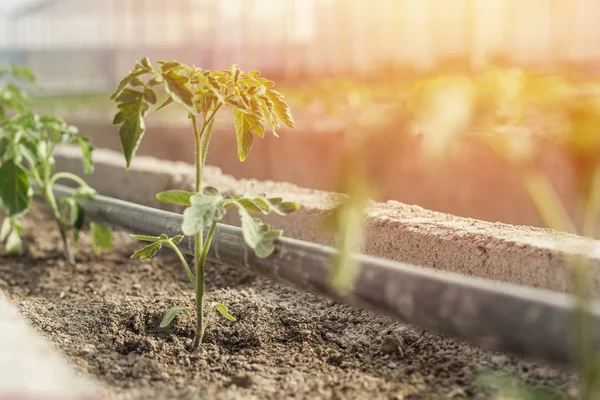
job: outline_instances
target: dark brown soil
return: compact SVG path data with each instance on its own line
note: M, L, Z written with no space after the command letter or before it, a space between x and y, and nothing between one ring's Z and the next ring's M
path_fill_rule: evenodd
M480 374L499 371L533 387L548 387L558 393L576 394L576 380L573 375L499 354L490 353L456 341L418 330L410 326L273 283L222 265L210 265L207 269L208 300L225 302L238 320L235 324L214 315L202 349L196 355L186 351L185 346L191 339L190 325L180 316L171 328L161 329L159 323L165 310L174 305L193 306L193 293L178 261L167 249L150 261L129 260L129 256L138 244L123 232L116 232L114 252L97 257L93 256L87 235L83 235L77 264L71 267L63 262L55 227L37 205L25 220L26 255L18 258L0 258L0 289L4 289L34 326L58 346L78 368L105 385L116 398L155 399L272 399L295 398L328 399L431 399L496 398L480 384ZM558 394L554 398L567 398Z

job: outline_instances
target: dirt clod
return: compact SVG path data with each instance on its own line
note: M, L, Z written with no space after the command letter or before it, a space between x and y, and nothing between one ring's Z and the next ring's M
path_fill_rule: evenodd
M567 398L577 392L577 379L573 374L524 361L511 356L489 352L367 312L342 305L221 265L207 265L207 301L224 302L239 322L233 323L213 315L201 349L195 354L185 349L192 339L192 327L183 315L177 316L172 325L163 329L158 326L165 311L176 304L194 309L194 298L185 273L175 256L166 250L150 261L129 260L129 255L140 245L123 232L116 232L114 252L97 257L92 253L89 237L83 232L76 266L62 262L57 229L37 204L24 220L26 254L19 258L0 258L0 286L34 326L61 349L77 368L105 385L117 399L274 399L297 398L324 399L449 399L493 398L490 389L483 387L480 378L485 373L500 372L528 385L545 386L557 393L556 399Z

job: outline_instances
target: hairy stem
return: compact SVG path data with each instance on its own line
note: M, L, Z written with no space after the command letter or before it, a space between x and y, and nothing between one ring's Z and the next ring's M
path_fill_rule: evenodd
M214 230L212 226L206 245L203 242L203 233L200 232L195 235L194 242L194 256L196 280L195 288L196 294L196 334L192 346L192 351L196 350L202 341L206 325L204 315L204 294L205 290L204 273L204 265ZM219 105L209 114L208 118L205 116L201 129L199 130L196 116L192 115L191 120L194 132L195 142L196 192L201 192L203 185L203 171L215 116L221 105Z
M203 237L203 233L200 232L195 235L194 242L194 258L196 278L195 290L196 294L196 329L194 341L192 345L192 351L196 350L201 343L204 332L204 317L203 302L205 285L204 280L204 266L202 261ZM193 125L196 149L195 156L196 180L196 185L195 189L197 193L201 192L202 188L203 161L202 156L204 152L202 145L202 138L204 129L206 125L203 125L202 129L199 133L196 116L192 116L191 120Z

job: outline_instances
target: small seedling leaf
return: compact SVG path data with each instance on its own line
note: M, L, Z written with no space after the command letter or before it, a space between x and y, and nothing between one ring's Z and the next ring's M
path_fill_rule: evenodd
M1 165L0 170L0 200L7 212L8 217L16 216L24 212L29 206L31 195L29 180L29 174L24 168L17 164L12 160L8 160Z
M165 203L169 203L181 205L191 206L190 197L194 195L194 193L186 191L180 190L170 190L168 191L161 192L156 195L156 197L158 200Z
M155 236L138 235L134 234L130 234L130 237L137 239L141 241L154 242L161 240L161 237Z
M87 175L94 173L94 167L92 159L92 153L95 147L92 143L90 138L85 136L80 136L76 138L82 152L82 157L84 172Z
M219 303L213 302L210 306L211 309L214 308L226 319L230 321L235 322L238 320L230 314L227 308L223 303Z
M164 242L159 239L159 240L136 251L129 257L133 259L136 258L140 258L140 260L143 260L151 258L156 255L156 254L162 247Z
M95 254L99 255L103 249L107 251L111 251L112 247L112 231L109 227L95 222L91 222L90 225L92 243L92 247Z
M182 230L184 234L190 236L202 231L207 227L211 225L213 221L219 221L225 214L225 207L223 203L223 198L216 188L212 187L205 187L202 193L198 193L190 197L191 206L186 209L183 214L184 220L182 226Z
M178 313L182 312L186 313L189 318L189 310L185 307L178 306L174 306L167 310L163 317L160 324L160 328L164 328L171 324L174 319Z

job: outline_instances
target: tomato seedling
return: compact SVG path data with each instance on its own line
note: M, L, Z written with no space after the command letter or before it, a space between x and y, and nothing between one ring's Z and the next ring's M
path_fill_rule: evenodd
M263 194L254 194L250 184L243 196L222 196L216 188L203 185L203 172L216 114L224 106L232 110L236 134L239 161L245 160L253 144L254 134L264 138L265 129L264 122L268 123L276 136L275 130L282 123L290 127L295 126L290 110L282 94L273 89L275 83L263 77L257 71L243 72L235 65L229 70L222 71L208 70L187 66L176 61L158 62L158 68L154 68L148 58L144 58L120 83L111 98L119 105L113 123L120 125L119 133L127 166L128 168L145 132L145 118L151 106L157 103L156 88L162 86L169 97L156 109L176 103L188 113L195 142L195 159L196 179L195 192L176 190L158 193L156 198L163 202L187 206L182 227L183 235L194 236L195 256L195 275L176 245L184 238L180 235L170 238L166 234L156 237L135 235L131 236L151 243L135 253L130 257L144 259L152 257L165 245L176 252L195 290L196 304L196 317L192 350L197 349L202 341L206 328L210 311L214 308L228 320L235 321L223 303L212 303L206 314L204 310L204 266L218 221L222 219L228 208L235 207L239 212L244 240L258 257L268 257L275 250L275 241L282 233L255 217L251 213L267 214L274 212L283 215L289 214L300 208L296 203L285 202L280 198L268 198ZM169 325L178 313L184 313L191 319L191 312L186 307L174 306L166 312L161 323L162 328ZM209 230L205 241L203 236L205 228Z
M32 197L36 194L44 198L50 209L59 229L63 244L65 259L70 263L74 263L74 256L68 238L69 231L73 232L73 243L77 245L80 231L84 222L84 211L81 200L93 197L96 192L81 177L65 172L55 172L54 152L58 144L78 143L83 154L84 173L91 174L94 170L92 159L93 145L88 137L79 135L77 128L68 124L60 117L49 115L40 116L29 110L26 92L13 83L0 89L0 209L5 210L6 216L0 228L0 244L4 244L4 254L11 255L22 253L22 226L18 219L29 209ZM54 184L60 180L70 180L79 185L73 193L57 202L52 189ZM100 243L105 248L110 249L110 230L103 228L100 233L91 235L96 250L100 250L96 243ZM30 71L22 67L14 67L4 70L12 73L15 78L23 77L32 83L34 79Z

